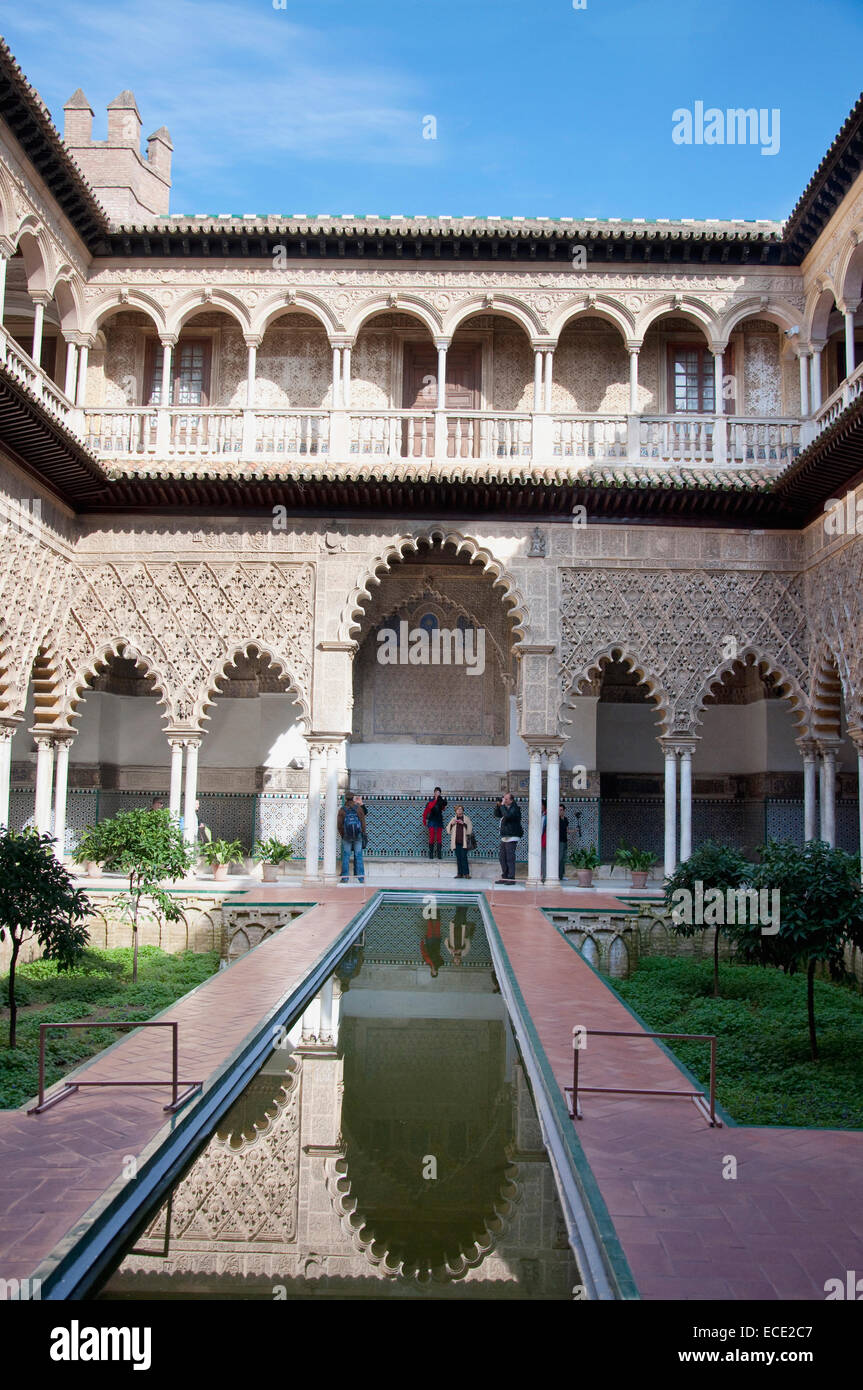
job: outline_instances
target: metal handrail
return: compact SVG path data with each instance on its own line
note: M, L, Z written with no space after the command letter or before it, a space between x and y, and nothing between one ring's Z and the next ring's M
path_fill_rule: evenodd
M572 1103L569 1111L570 1117L574 1120L583 1118L579 1095L586 1092L628 1094L651 1096L679 1096L691 1098L712 1127L723 1127L716 1114L716 1074L717 1040L716 1035L588 1029L577 1025L573 1030L573 1086L564 1088L565 1093L572 1096ZM584 1086L579 1084L579 1052L584 1049L580 1044L581 1037L586 1040L588 1033L595 1036L708 1041L710 1045L710 1065L709 1106L703 1091L695 1091L625 1087L608 1087Z
M39 1088L38 1105L27 1110L27 1114L39 1114L51 1108L83 1087L100 1088L123 1086L172 1086L172 1102L162 1107L164 1111L174 1113L203 1085L202 1081L178 1081L178 1023L166 1021L98 1021L93 1022L40 1023L39 1055ZM48 1030L95 1028L169 1028L173 1030L172 1045L172 1080L135 1081L131 1080L111 1081L87 1081L67 1082L61 1090L46 1101L44 1091L45 1053L45 1037ZM186 1088L181 1093L177 1090L181 1085Z

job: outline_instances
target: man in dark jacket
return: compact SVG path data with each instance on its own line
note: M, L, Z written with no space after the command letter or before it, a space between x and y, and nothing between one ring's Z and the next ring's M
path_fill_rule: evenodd
M520 808L508 791L494 807L494 814L500 821L500 841L499 860L503 876L495 882L502 884L511 884L515 882L515 857L518 840L523 836L523 831Z
M354 857L356 875L360 883L364 883L363 840L366 834L365 811L361 804L357 805L352 794L348 793L345 798L345 805L338 810L337 827L342 843L341 866L341 883L349 882L351 855Z

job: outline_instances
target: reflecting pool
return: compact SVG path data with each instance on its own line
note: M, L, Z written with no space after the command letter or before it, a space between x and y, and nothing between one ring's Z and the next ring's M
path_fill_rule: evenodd
M329 1297L570 1299L579 1278L525 1073L492 967L490 950L479 908L440 901L433 917L417 902L383 903L300 1020L279 1033L264 1065L222 1119L209 1141L110 1279L102 1298L285 1299Z

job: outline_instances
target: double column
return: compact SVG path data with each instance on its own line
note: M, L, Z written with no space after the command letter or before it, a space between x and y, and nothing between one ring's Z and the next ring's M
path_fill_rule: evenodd
M678 864L686 862L692 853L692 760L697 738L663 737L658 739L663 749L665 763L664 790L664 873L666 877L673 874ZM679 777L679 857L678 848L678 761L680 770Z
M560 752L563 740L546 740L539 744L526 739L529 749L528 860L527 886L537 887L542 883L542 807L543 795L542 762L544 755L547 760L546 817L546 857L545 886L553 886L559 882Z
M52 835L56 842L55 853L60 860L65 852L69 752L74 734L69 728L48 733L40 727L32 730L37 749L36 781L34 823L39 835ZM5 813L8 817L8 773L5 777ZM0 782L0 811L2 811L3 787ZM5 775L0 768L0 777Z
M836 760L840 739L825 740L819 740L817 745L821 760L819 786L820 816L820 838L832 847L836 845Z
M199 752L202 740L202 735L176 731L168 734L168 740L171 751L171 770L170 777L169 810L173 819L178 822L182 813L184 843L193 844L197 841L198 819L196 808Z
M329 737L312 735L309 741L309 783L307 809L305 875L305 880L332 883L340 876L337 862L338 842L337 821L339 806L339 780L347 741L343 735ZM320 843L319 824L322 774L325 779L323 856L323 870L320 864Z

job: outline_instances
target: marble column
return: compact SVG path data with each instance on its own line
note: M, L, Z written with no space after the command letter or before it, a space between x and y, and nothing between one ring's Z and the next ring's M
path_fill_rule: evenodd
M667 877L674 873L677 866L676 833L677 821L677 754L676 747L667 744L661 739L665 757L664 780L664 875Z
M306 831L305 878L309 880L318 880L320 876L320 831L319 822L321 791L321 765L323 749L320 744L309 743L308 747L309 751L309 772Z
M542 748L532 747L530 751L528 821L528 865L527 882L529 886L538 886L541 881L541 844L542 830L541 826L542 812L541 806L542 798Z
M835 847L836 828L835 824L836 808L836 758L837 750L835 745L821 744L822 768L821 838L831 846Z
M855 358L855 339L854 335L855 317L855 310L847 307L843 312L845 328L845 346L846 368L845 376L848 380L854 373L856 365Z
M533 408L534 412L539 412L542 407L543 352L541 348L534 348L534 381Z
M345 409L349 408L351 404L351 346L347 343L342 350L343 379L342 380L342 402Z
M437 344L438 362L436 409L445 411L446 405L446 384L447 344Z
M64 392L68 400L74 403L75 395L75 388L77 377L77 346L73 341L66 339L66 363Z
M174 738L169 740L171 752L170 789L169 798L169 811L175 822L179 822L181 816L183 771L183 755L184 743L182 739Z
M2 722L0 726L0 827L8 825L11 782L11 744L15 729L15 724Z
M811 412L815 415L822 405L821 360L822 346L813 347L811 362Z
M556 749L549 749L547 755L547 788L546 797L547 809L546 852L546 885L555 886L559 883L559 820L560 798L560 752Z
M51 819L54 759L54 739L40 731L32 731L37 745L37 758L35 804L35 826L40 835L51 833Z
M71 738L57 739L56 753L54 803L54 826L53 833L56 841L55 856L62 862L65 852L65 839L67 812L68 769Z
M201 738L188 738L186 742L186 758L183 818L184 822L183 837L187 844L194 845L197 841L198 819L195 804L197 797L198 758Z
M552 407L553 360L553 349L546 349L544 355L544 380L543 403L543 411L547 414L551 413Z
M331 408L335 410L339 409L341 405L341 348L338 346L333 346L332 351L332 401Z
M638 381L639 347L629 347L629 413L635 415L638 411Z
M803 760L804 842L817 839L816 808L817 746L814 740L807 738L802 738L797 741Z
M693 748L684 745L680 749L680 863L685 863L690 857L692 850L692 766Z
M324 822L323 878L325 883L335 882L340 875L340 860L337 865L337 854L340 850L338 843L337 826L338 808L340 741L334 741L327 746L325 811Z
M0 250L0 327L2 327L5 310L6 275L7 271L7 256Z
M801 417L806 418L810 413L810 394L809 390L810 374L809 354L801 350L799 357L800 393L800 409Z
M253 409L255 405L256 361L257 349L260 343L260 338L246 338L247 355L246 408Z
M79 408L86 407L87 381L89 345L85 342L80 347L78 354L78 366L77 389L75 403Z
M41 350L43 337L44 315L45 303L37 299L34 304L34 310L33 333L31 349L31 356L36 366L40 366Z

